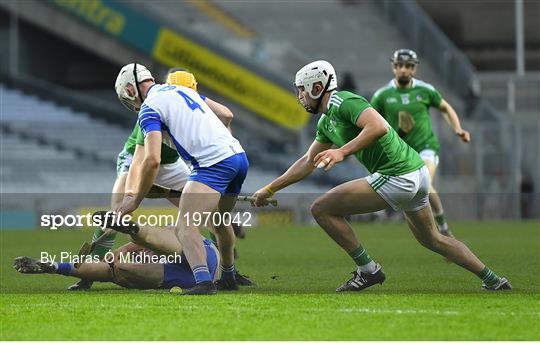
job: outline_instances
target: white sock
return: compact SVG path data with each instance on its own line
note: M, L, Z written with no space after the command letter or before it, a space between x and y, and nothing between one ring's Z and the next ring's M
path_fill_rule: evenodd
M360 266L357 267L357 271L360 272L367 273L371 273L375 272L377 268L377 264L373 261L372 261L368 263L368 264Z
M442 225L438 225L439 231L442 232L448 231L448 225L446 222Z

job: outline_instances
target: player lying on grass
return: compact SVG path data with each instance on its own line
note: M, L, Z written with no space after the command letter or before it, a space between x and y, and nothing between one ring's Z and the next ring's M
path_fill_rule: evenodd
M295 82L298 99L308 112L321 115L317 128L316 138L307 152L282 175L255 193L257 207L263 205L263 201L278 191L307 177L316 168L323 168L327 171L350 155L354 155L372 174L365 178L353 180L333 188L314 202L311 207L311 212L318 223L335 242L350 255L358 267L351 278L336 291L359 291L378 283L382 284L386 278L380 265L373 260L358 240L346 218L351 215L375 212L390 207L404 211L408 226L420 244L472 272L482 280L484 288L491 290L511 289L510 283L485 266L463 243L453 238L442 235L438 230L429 205L428 198L430 180L428 171L418 153L405 143L376 110L362 97L350 92L337 90L336 74L331 64L325 61L315 61L301 68L296 75Z
M418 153L424 162L430 174L430 181L429 201L440 232L447 236L453 236L445 219L444 212L441 200L437 192L433 186L433 182L439 161L439 154L440 146L437 138L433 131L429 110L430 106L439 109L454 132L463 142L468 143L470 139L470 133L462 128L457 113L453 108L432 85L414 78L419 61L415 52L408 49L401 49L394 52L390 60L395 78L386 85L375 92L371 100L372 105L389 123L398 133L402 139Z
M134 193L126 192L118 212L124 215L130 214L137 209L155 181L159 168L162 142L175 149L183 159L191 164L193 168L183 189L179 207L181 215L176 232L177 237L184 248L185 255L193 270L197 283L194 288L183 293L187 295L208 295L215 294L217 290L210 277L198 225L189 216L211 212L220 215L229 214L233 208L248 171L249 163L241 145L217 117L196 91L187 87L155 83L153 77L146 67L133 63L125 66L120 70L115 85L116 92L121 103L129 109L138 113L139 123L144 135L144 158ZM221 221L216 229L223 266L223 283L229 290L237 287L234 275L234 232Z
M116 210L121 206L125 190L133 190L137 180L139 168L129 168L133 165L140 167L144 158L144 136L137 122L134 128L117 160L117 177L113 187L111 198L111 210ZM155 183L180 192L187 182L190 170L183 160L179 158L177 151L166 144L162 144L161 155L161 162ZM93 253L101 259L114 245L116 232L109 230L105 233L101 228L96 228L92 240L95 246ZM193 74L178 68L174 68L168 71L166 80L168 84L182 85L197 91L197 82ZM226 127L230 130L233 114L227 107L201 94L202 98ZM253 284L249 279L235 270L233 265L234 278L238 284L248 286ZM85 290L90 288L92 284L90 281L82 280L67 288L71 290ZM179 202L179 192L176 196L168 197L176 207ZM234 227L234 234L245 235L239 227ZM230 264L226 270L230 270ZM154 189L157 193L159 188ZM226 273L222 274L227 277Z
M75 277L88 281L111 282L126 288L146 289L171 288L177 286L187 290L195 286L195 279L184 255L180 254L178 258L166 263L150 262L153 255L157 262L164 255L163 251L173 251L181 252L182 248L174 233L174 228L160 228L142 227L137 232L131 234L132 242L126 244L113 251L114 259L107 256L107 262L83 263L76 268L73 263L66 262L60 263L43 262L29 257L16 257L13 267L18 271L27 274L58 274ZM218 250L211 241L203 238L203 243L206 253L206 260L212 280L217 280L219 272L220 259ZM149 263L128 263L134 261L141 260Z

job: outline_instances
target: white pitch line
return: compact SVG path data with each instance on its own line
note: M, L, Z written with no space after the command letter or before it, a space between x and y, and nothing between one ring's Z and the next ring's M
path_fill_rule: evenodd
M338 309L337 312L354 313L354 312L361 313L371 313L394 314L420 314L439 315L443 315L454 316L462 314L457 311L450 311L428 310L402 309L383 309L361 308L344 308L342 309Z
M463 311L444 310L406 309L385 309L363 308L340 308L336 309L310 308L302 307L293 309L298 312L328 312L351 313L387 314L400 315L417 315L422 314L448 316L471 315L477 315L474 313ZM35 304L6 304L6 307L29 308L42 307L69 308L73 308L73 304L61 304L37 303ZM490 312L489 315L503 316L530 315L540 317L540 312L535 311L515 312L508 312L495 310ZM117 309L121 308L130 309L144 309L150 307L162 307L163 303L155 303L151 304L118 304L113 307ZM181 307L182 310L194 311L201 310L212 310L214 307L210 305L201 305L191 304L182 306ZM95 307L110 308L109 304L83 304L77 305L79 308L86 307L97 308ZM256 311L263 312L277 312L281 309L273 308L260 308ZM235 306L223 307L223 309L233 311L244 311L240 308Z

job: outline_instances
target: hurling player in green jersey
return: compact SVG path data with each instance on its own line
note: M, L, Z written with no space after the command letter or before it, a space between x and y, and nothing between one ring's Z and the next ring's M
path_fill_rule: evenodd
M417 54L408 48L395 51L391 59L393 72L395 77L388 84L376 91L370 103L389 123L399 134L402 139L420 154L429 171L431 179L429 199L439 231L445 235L453 236L445 219L443 207L439 196L433 186L433 181L439 160L439 142L433 131L430 117L429 108L434 107L440 110L447 122L459 138L467 144L470 140L470 133L461 127L457 113L432 85L414 78L418 62Z
M315 139L306 154L298 160L283 174L255 193L255 205L259 206L276 192L307 177L316 168L323 168L327 171L350 155L354 155L372 174L368 177L349 181L332 189L317 199L311 206L311 212L318 223L337 244L348 253L357 266L352 278L339 287L336 291L358 291L385 281L385 276L380 265L373 260L358 240L346 218L350 215L375 212L390 207L404 211L408 226L420 244L474 273L483 281L483 287L492 290L512 289L509 282L488 268L459 240L439 234L428 202L429 184L429 173L418 153L405 143L366 99L348 91L338 91L335 71L331 64L325 61L315 61L301 68L296 75L295 84L300 102L310 113L321 114Z

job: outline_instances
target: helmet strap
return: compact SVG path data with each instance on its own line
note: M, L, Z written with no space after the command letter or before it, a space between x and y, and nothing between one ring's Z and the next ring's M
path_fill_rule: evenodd
M142 106L143 100L142 95L140 89L138 80L137 75L137 64L135 61L134 66L133 72L135 83L135 84L141 104Z
M318 109L320 106L321 105L324 94L326 93L328 89L333 76L334 75L330 74L327 82L323 90L318 98L316 106L312 113L316 114Z

